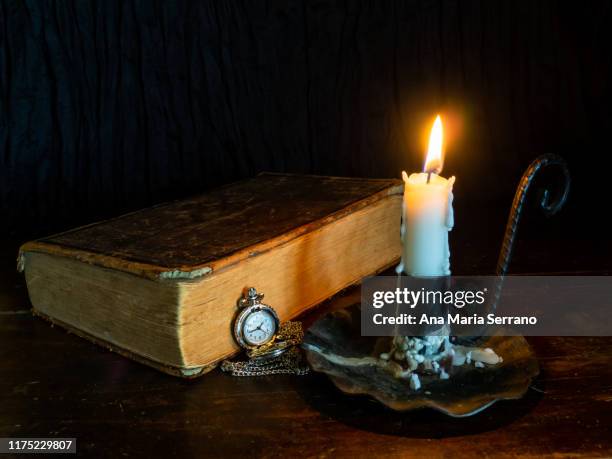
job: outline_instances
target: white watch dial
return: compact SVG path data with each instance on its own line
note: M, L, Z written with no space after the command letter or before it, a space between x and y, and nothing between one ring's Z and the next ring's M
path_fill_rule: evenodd
M252 345L259 346L269 341L274 336L276 325L273 316L268 312L264 310L260 310L252 313L248 316L244 322L243 331L243 336L246 342Z

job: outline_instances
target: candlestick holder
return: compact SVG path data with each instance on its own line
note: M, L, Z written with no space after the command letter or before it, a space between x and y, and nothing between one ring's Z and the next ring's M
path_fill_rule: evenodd
M503 357L503 361L491 366L453 366L444 379L438 374L422 374L417 388L410 380L398 376L397 368L391 369L394 363L380 358L396 344L393 337L375 337L361 336L361 303L356 303L340 311L331 311L315 322L306 333L303 344L307 359L314 370L325 373L340 390L348 394L368 395L390 408L401 411L430 407L454 417L462 417L476 414L499 400L521 398L539 372L538 360L527 342L522 336L504 336L498 333L487 336L485 328L482 335L456 340L463 345L469 344L491 349L496 354ZM563 174L563 188L554 200L548 188L544 191L539 204L547 216L558 212L566 202L570 186L570 175L565 161L557 155L543 155L536 158L527 168L520 181L516 191L506 226L496 268L498 280L493 298L489 309L495 311L503 288L503 280L508 271L513 253L514 244L528 192L538 173L547 167L558 167Z

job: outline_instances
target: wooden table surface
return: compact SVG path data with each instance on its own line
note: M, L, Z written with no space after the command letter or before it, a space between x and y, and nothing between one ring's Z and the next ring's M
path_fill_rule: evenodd
M429 410L397 414L366 398L342 395L323 374L236 379L217 370L199 379L187 381L168 376L107 351L32 316L23 280L14 270L15 246L3 248L0 296L0 437L77 437L79 453L88 457L158 456L165 457L247 456L252 457L321 456L357 457L366 456L396 457L425 456L465 457L482 456L557 456L612 457L612 340L608 338L529 338L541 364L541 373L522 400L499 402L478 415L456 420ZM581 269L580 248L564 258L575 271L606 274L607 252L598 260L588 259L590 270ZM466 250L454 262L467 272L476 265L493 263L496 254L468 256L476 251ZM527 272L542 260L542 253L519 246ZM539 250L550 253L551 247L538 243Z

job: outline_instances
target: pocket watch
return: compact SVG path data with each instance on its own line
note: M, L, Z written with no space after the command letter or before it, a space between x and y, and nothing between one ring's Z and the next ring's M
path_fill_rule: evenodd
M245 361L224 361L221 366L222 371L230 372L235 376L258 376L276 374L295 374L302 375L308 373L308 367L304 365L300 352L296 347L303 337L303 331L300 322L286 322L281 326L277 313L271 306L261 303L264 295L257 292L255 288L250 288L245 296L239 300L238 304L241 309L234 322L233 332L236 342L245 350L249 360Z
M264 295L256 291L256 289L251 287L248 291L247 295L240 299L239 304L242 309L236 317L234 327L234 336L238 344L249 352L254 349L267 344L274 340L280 326L279 318L276 312L272 307L261 303Z

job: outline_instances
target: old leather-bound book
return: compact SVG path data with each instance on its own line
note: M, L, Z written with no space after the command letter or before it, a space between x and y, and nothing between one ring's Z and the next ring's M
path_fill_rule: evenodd
M391 266L400 256L400 224L402 183L398 180L264 174L253 179L229 185L193 198L164 204L27 243L20 249L19 268L25 272L29 295L36 314L126 356L178 376L191 377L202 374L239 350L230 328L237 311L237 302L245 288L252 286L265 293L265 302L275 308L282 322L292 318L363 278Z

